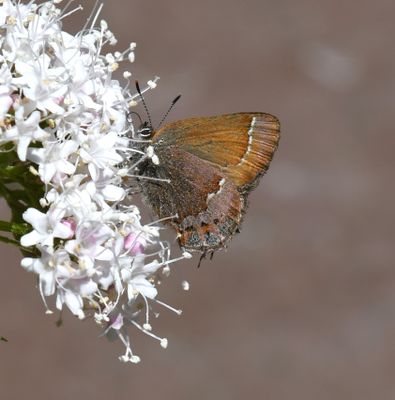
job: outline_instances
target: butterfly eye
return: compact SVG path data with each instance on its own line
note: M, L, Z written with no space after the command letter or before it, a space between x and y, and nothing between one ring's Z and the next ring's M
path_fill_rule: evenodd
M141 138L149 138L152 136L153 130L151 126L146 122L144 122L140 127L137 132Z

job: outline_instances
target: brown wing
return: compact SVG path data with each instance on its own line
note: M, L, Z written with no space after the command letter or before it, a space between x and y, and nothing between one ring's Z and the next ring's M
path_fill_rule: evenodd
M244 206L244 199L237 189L236 185L221 172L219 168L202 159L175 146L166 144L166 146L157 146L156 152L160 160L159 166L151 164L143 170L146 177L159 178L163 180L141 180L141 188L146 199L160 218L171 218L166 222L173 226L178 232L180 245L185 249L204 251L213 250L223 247L236 231L239 224ZM167 178L169 182L162 181Z
M185 119L168 124L156 132L152 144L160 145L163 141L167 146L174 144L179 148L200 158L216 166L240 188L252 185L258 176L265 172L268 168L279 141L280 131L280 125L277 118L269 114L255 112L257 113L239 113L210 117Z

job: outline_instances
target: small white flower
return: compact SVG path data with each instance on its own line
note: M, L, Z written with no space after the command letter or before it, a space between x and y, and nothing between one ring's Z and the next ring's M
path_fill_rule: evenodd
M78 227L75 235L76 239L70 240L65 244L65 248L69 253L78 257L80 266L83 269L87 270L90 275L95 274L95 260L108 261L113 259L113 252L104 246L105 242L113 236L113 232L110 227L103 223L97 222L90 222L86 221Z
M126 192L124 188L120 186L121 181L119 175L114 175L114 171L110 170L108 168L104 170L99 168L94 164L90 164L88 168L93 181L87 183L86 188L90 195L93 201L105 208L108 206L108 202L115 202L120 201L126 196Z
M22 20L23 21L30 10L29 10L28 6L22 5L18 7L10 1L4 0L0 8L0 26L4 26L7 22L16 21Z
M34 148L28 149L28 153L27 158L40 166L38 171L41 178L45 183L49 183L56 174L64 174L69 175L74 173L76 169L75 165L68 160L69 156L75 153L79 146L78 142L71 140L67 140L69 141L49 143L46 148Z
M21 265L26 269L39 275L42 292L44 296L49 296L55 294L57 276L59 273L59 266L66 268L71 264L70 258L67 252L63 250L54 251L51 247L39 247L41 254L41 258L25 258L21 261Z
M62 238L64 239L69 237L71 232L70 227L62 223L62 219L65 214L65 210L53 207L45 214L33 208L29 208L23 215L24 220L33 226L33 231L21 237L21 245L27 247L39 244L43 246L48 246L52 247L53 245L54 238Z
M26 119L25 114L25 108L21 106L16 110L15 117L15 126L5 131L3 138L3 140L12 141L17 143L17 153L20 160L25 161L26 157L27 149L31 142L36 140L41 141L49 136L49 134L39 127L40 117L40 113L37 111L33 111Z
M79 294L74 291L70 289L69 290L59 289L56 300L56 305L57 309L62 310L64 304L66 304L72 313L76 315L81 319L85 318L85 314L83 310L83 299Z
M107 134L92 134L79 138L81 143L80 156L85 163L93 163L97 167L101 169L107 168L110 166L121 163L123 160L122 156L117 151L116 145L119 141L119 135L115 132L111 132Z
M39 63L34 62L30 64L16 60L15 67L20 77L13 79L13 84L21 87L25 96L36 103L36 107L40 110L47 111L58 114L63 114L64 108L59 105L67 91L67 87L64 83L67 76L65 68L61 67L53 68L50 67L51 57L44 55L40 59Z
M136 299L139 294L143 296L151 299L155 298L157 294L157 290L153 284L149 279L161 266L157 261L154 261L149 264L140 263L136 262L129 270L124 269L121 271L123 279L128 285L128 296L129 300Z

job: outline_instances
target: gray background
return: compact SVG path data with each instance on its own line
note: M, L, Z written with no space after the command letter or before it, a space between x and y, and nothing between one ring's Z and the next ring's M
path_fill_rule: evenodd
M134 346L143 361L139 366L123 365L116 359L123 346L100 337L93 321L81 322L65 313L63 328L55 328L56 316L46 316L33 277L19 267L20 254L1 244L3 276L0 282L1 334L9 338L9 343L0 342L0 387L2 399L170 399L338 399L395 399L395 352L394 183L394 172L395 34L393 1L288 0L196 1L107 0L103 15L119 40L118 51L126 47L131 40L138 43L133 73L142 83L157 74L161 76L160 85L147 99L156 122L178 92L184 95L168 120L241 111L268 111L278 116L282 124L282 142L269 172L253 195L241 234L234 239L228 251L219 253L197 271L195 261L178 263L172 276L163 286L160 298L184 310L182 318L164 311L153 327L170 341L165 351L156 342L133 331ZM74 31L82 25L92 3L85 2L85 11L66 20L64 28ZM190 292L181 291L180 282L186 278L191 284Z

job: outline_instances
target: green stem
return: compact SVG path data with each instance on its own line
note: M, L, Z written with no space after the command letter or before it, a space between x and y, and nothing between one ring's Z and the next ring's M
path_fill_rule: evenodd
M11 244L19 248L23 253L24 254L29 254L34 255L36 256L37 254L32 250L23 246L16 240L8 238L9 237L0 236L0 242Z
M34 249L28 249L21 246L19 240L21 237L31 231L32 227L24 221L23 214L27 208L32 207L41 210L39 200L43 197L45 188L39 177L32 174L29 170L29 163L20 161L15 151L6 146L0 146L0 195L7 203L11 212L11 217L10 221L0 221L0 231L10 233L14 236L14 240L8 237L0 236L0 242L11 244L17 246L24 254L28 255L35 254Z
M7 238L9 237L0 236L0 242L3 242L4 243L16 245L18 247L22 247L19 242L13 239Z
M13 234L21 236L29 232L29 228L27 224L25 223L14 223L0 220L0 231L7 232L9 232Z

